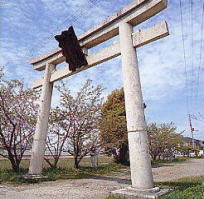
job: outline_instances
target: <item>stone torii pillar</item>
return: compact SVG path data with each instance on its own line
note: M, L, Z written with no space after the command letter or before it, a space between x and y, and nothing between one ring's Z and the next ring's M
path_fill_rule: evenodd
M44 160L44 156L46 144L47 135L48 131L48 123L50 108L51 104L51 100L53 88L53 83L49 82L53 71L55 71L55 65L51 64L46 64L45 72L44 75L42 91L40 103L40 107L37 120L36 128L34 136L33 145L31 155L31 160L29 169L29 173L28 173L30 177L41 177L43 160Z
M125 99L126 113L128 136L129 147L130 163L131 172L132 186L137 189L151 189L154 187L153 180L148 144L148 139L146 129L146 125L144 113L144 106L141 88L140 78L138 64L137 56L135 48L133 47L133 43L132 39L133 27L127 23L123 23L119 25L119 32L121 49L122 67L123 78L124 86Z
M130 161L130 165L132 186L128 188L115 191L111 193L118 195L141 197L150 198L156 198L161 195L169 191L167 190L162 190L158 187L154 187L153 177L151 165L151 160L149 150L149 142L147 132L147 125L145 120L144 109L144 105L141 86L137 55L136 50L134 47L132 38L133 32L133 26L125 22L120 24L119 25L119 33L121 52L122 66L123 82L124 86L125 102L126 115L128 135L128 140Z

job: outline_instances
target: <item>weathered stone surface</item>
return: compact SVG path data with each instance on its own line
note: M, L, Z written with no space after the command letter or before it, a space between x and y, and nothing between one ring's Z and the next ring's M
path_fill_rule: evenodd
M128 188L117 190L112 192L113 195L119 196L123 196L127 198L128 199L137 199L141 198L150 199L154 199L158 198L158 197L168 193L170 191L169 189L165 189L157 190L155 191L154 189L147 191L139 191L133 188L130 187Z
M53 83L50 83L51 74L55 69L55 65L51 65L47 64L43 81L42 93L41 95L40 110L39 110L37 122L34 137L31 155L31 160L29 170L29 174L32 175L40 175L42 171L42 166L44 158L46 140L47 136L48 128L48 119L50 110L52 93L53 87Z
M146 125L144 113L144 105L142 93L141 88L140 77L138 63L136 51L134 48L132 39L131 35L132 35L133 28L130 24L126 23L122 23L119 28L120 34L120 45L122 46L121 50L122 64L123 84L124 86L125 100L126 114L128 134L129 152L130 158L131 178L133 187L141 190L144 189L150 189L154 187L152 173L150 156L149 152L148 143L148 139L146 129Z

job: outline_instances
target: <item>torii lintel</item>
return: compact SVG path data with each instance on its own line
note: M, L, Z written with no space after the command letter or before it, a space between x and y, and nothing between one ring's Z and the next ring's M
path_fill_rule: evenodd
M123 22L127 22L133 26L135 26L145 21L158 13L167 7L167 0L138 0L133 2L112 16L108 18L101 23L96 26L80 36L78 38L79 43L82 49L84 48L87 49L91 48L108 40L119 34L119 24ZM29 61L33 66L35 70L41 71L45 69L46 64L48 63L56 65L61 63L65 61L64 57L63 57L61 48L58 48L46 54L36 58Z

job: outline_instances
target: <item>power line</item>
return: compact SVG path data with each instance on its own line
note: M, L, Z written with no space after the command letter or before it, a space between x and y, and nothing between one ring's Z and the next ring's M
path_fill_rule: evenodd
M203 1L202 11L202 15L201 30L201 35L200 50L199 62L198 69L197 78L197 82L196 97L196 101L198 101L199 94L200 78L200 74L201 66L203 55L202 56L203 44L203 37L204 21L204 0Z
M48 31L47 36L46 36L41 39L41 43L39 47L44 47L48 42L48 40L53 39L57 31L59 31L60 27L65 23L71 18L72 18L72 22L80 22L78 18L82 16L85 12L89 12L83 7L79 7L76 11L77 15L73 16L69 16L64 19L61 23L57 24L56 25L54 29L55 30L52 30ZM27 50L26 53L27 56L28 54L28 57L33 57L37 55L35 55L36 47L33 46L32 48ZM91 5L90 8L93 8L97 6L98 4L98 0L94 0L94 4L91 0L87 0L88 4ZM19 65L24 64L28 61L19 61ZM65 2L67 7L68 6L66 2L64 1L61 3ZM85 30L80 27L84 32ZM50 21L53 22L53 20ZM56 19L56 16L55 17Z
M191 74L190 72L191 76L191 79L190 90L191 91L190 95L191 93L190 98L190 106L193 107L194 103L193 105L194 97L194 75L195 77L194 72L194 59L193 61L194 57L194 26L193 13L194 3L193 5L193 0L189 0L190 10L190 18L191 34L191 43L190 41L191 49Z
M48 40L53 39L57 31L59 31L60 28L61 30L62 25L66 23L66 22L70 20L70 18L72 19L72 23L75 22L80 22L78 18L84 15L85 12L89 12L87 10L82 8L83 7L79 7L76 11L75 9L75 13L77 13L77 16L69 16L64 19L61 23L57 24L55 29L51 31L49 31L48 36L47 36L43 38L41 43L41 47L43 47L47 44ZM88 1L89 5L91 5L89 9L96 7L97 7L98 1L99 0L95 0L94 3L90 0L87 0L87 3ZM33 47L30 51L32 56L34 56L34 49ZM62 2L66 5L64 6L70 6L68 5L67 5L66 1L64 1ZM86 31L80 27L84 32Z
M187 91L186 102L187 108L187 112L189 115L189 100L188 93L189 95L188 90L188 80L187 67L186 52L184 37L184 26L183 13L183 9L182 0L180 0L180 15L181 29L182 37L183 55L184 61L185 71L184 69L185 75L185 87Z

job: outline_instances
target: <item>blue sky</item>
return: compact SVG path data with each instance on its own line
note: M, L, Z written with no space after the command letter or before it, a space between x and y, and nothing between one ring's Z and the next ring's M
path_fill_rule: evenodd
M134 29L149 27L165 19L169 23L170 36L137 49L138 54L144 100L147 105L146 116L149 122L174 122L180 131L185 130L185 135L190 137L187 114L190 113L195 115L198 120L193 119L193 124L196 130L195 137L199 139L204 139L204 119L198 115L204 115L203 104L204 106L204 93L203 80L204 71L202 55L200 51L203 35L201 37L202 8L203 0L194 0L191 18L191 12L190 1L183 0L184 36L187 68L186 66L187 73L185 73L185 68L183 52L179 3L178 0L169 0L168 8L159 14ZM28 60L34 57L41 55L57 47L57 43L53 36L73 25L78 36L84 32L121 8L131 2L131 0L51 0L0 0L0 65L5 65L6 75L8 78L23 79L28 87L32 86L32 82L42 76L41 72L34 71ZM113 90L122 87L121 61L119 57L71 77L66 80L72 91L76 91L84 82L88 78L93 80L94 84L101 84L105 87L104 96L108 94ZM54 91L53 102L53 106L58 102L59 96ZM198 70L200 64L200 83L198 88Z

